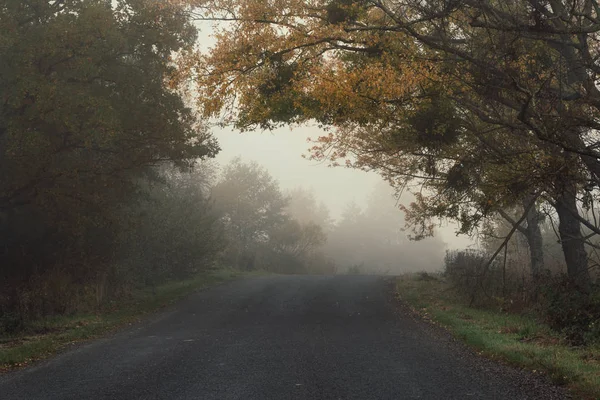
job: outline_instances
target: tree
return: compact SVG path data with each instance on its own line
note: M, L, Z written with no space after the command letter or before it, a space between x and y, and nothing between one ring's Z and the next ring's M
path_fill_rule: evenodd
M192 171L183 173L173 166L163 166L157 172L160 181L146 181L143 197L122 210L121 216L132 225L121 231L117 248L118 260L117 264L123 269L121 278L127 282L154 285L159 282L171 279L183 279L188 278L199 272L213 267L217 257L224 248L223 228L209 194L213 183L214 164L203 162Z
M114 260L119 233L129 221L123 221L121 210L126 205L139 200L140 185L158 164L173 163L184 169L192 166L197 159L214 155L218 148L202 124L175 89L168 87L167 79L178 67L171 61L172 55L194 46L197 31L179 6L136 0L57 0L5 0L0 6L0 170L0 282L7 299L0 307L13 307L19 294L30 299L46 296L44 288L36 292L32 289L35 282L45 283L48 275L55 271L70 290L80 284L93 282L105 273Z
M289 219L279 225L271 232L268 244L268 264L273 264L270 269L283 272L296 273L308 272L312 268L313 272L317 272L323 268L323 266L313 265L319 249L324 245L327 240L327 236L323 231L322 226L312 223L303 224L293 219ZM319 263L323 260L317 260Z
M428 20L426 31L418 32L416 26L406 29L407 33L424 44L456 59L461 66L460 79L458 69L453 75L466 85L466 89L458 93L454 101L474 114L481 120L511 132L522 132L533 137L534 146L541 150L542 166L533 170L542 171L538 193L555 207L560 219L559 231L569 275L583 291L589 289L589 275L583 237L580 225L583 221L578 209L578 196L591 181L597 183L598 154L594 151L597 138L593 131L595 123L593 116L598 90L595 85L597 69L593 64L595 35L597 31L598 6L595 1L533 1L520 2L464 1L451 5L434 2L431 7L420 7L420 16ZM463 16L463 23L452 33L443 30L457 14ZM462 44L455 40L460 36L467 38ZM416 10L416 2L408 5Z
M266 170L255 162L245 163L240 158L236 158L224 167L221 179L212 190L216 208L220 215L224 225L228 244L228 255L234 265L247 269L254 269L255 256L258 246L269 241L272 231L287 220L285 213L287 200L280 191L278 184Z
M361 265L364 261L362 255L365 249L364 238L365 234L360 223L364 220L363 212L359 206L353 201L346 204L339 219L334 225L329 235L325 250L326 254L336 261L337 264L346 269L353 266Z
M287 192L287 196L289 201L286 211L292 218L303 224L313 224L321 226L325 233L329 231L333 222L330 215L330 211L324 203L319 203L313 190L307 190L301 187L299 187Z
M1 8L0 21L3 34L0 81L3 105L0 117L1 168L15 173L2 175L0 183L0 208L5 211L24 204L44 204L52 208L61 202L92 203L100 201L98 187L108 194L114 187L123 188L135 170L164 161L185 162L214 153L216 149L178 94L165 86L165 79L174 72L174 65L168 61L172 53L193 45L196 32L178 9L136 0L118 1L113 7L105 1L33 1L9 1Z
M417 198L423 216L443 216L459 220L466 232L477 226L486 215L532 198L552 204L560 218L559 232L570 277L585 291L589 289L589 275L583 237L578 202L585 188L598 186L599 169L595 115L599 104L596 34L600 28L599 6L594 0L530 1L463 0L453 1L322 0L269 2L225 1L195 1L197 18L229 20L212 51L197 58L198 84L205 112L210 116L224 111L241 128L316 120L335 129L314 148L316 158L345 159L354 167L378 170L398 188L418 178L432 195Z
M311 214L323 211L318 209L308 210L304 206L312 203L317 204L315 197L298 190L291 192L297 195L295 199L282 193L277 182L268 171L255 162L244 163L238 156L223 168L221 179L212 190L212 198L225 230L226 246L223 256L225 263L243 269L262 269L284 273L297 273L320 272L331 267L329 260L324 259L319 251L328 238L323 227L312 220Z

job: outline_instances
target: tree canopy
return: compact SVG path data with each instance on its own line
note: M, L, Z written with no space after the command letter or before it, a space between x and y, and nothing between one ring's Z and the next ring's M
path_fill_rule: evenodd
M600 29L599 7L595 0L522 1L470 0L445 1L391 0L326 0L265 2L250 0L191 1L196 18L226 21L216 35L217 43L208 53L186 58L183 64L197 76L200 104L206 115L221 115L243 129L315 120L333 129L312 148L314 158L340 160L353 167L379 171L398 188L417 182L427 188L409 217L417 219L417 226L428 228L427 217L442 216L460 220L466 233L479 225L481 219L500 209L523 203L524 198L552 203L560 219L559 231L571 277L586 289L589 279L581 226L585 222L577 208L586 193L593 196L600 180L597 130L598 95L597 34Z
M174 72L174 65L168 61L173 53L192 46L196 38L195 30L183 14L173 7L159 7L157 3L134 0L113 2L99 1L6 1L0 9L0 86L2 90L0 118L0 167L12 174L3 174L0 180L0 210L10 210L21 205L34 204L54 209L59 205L96 204L116 195L134 173L147 166L166 161L186 162L215 153L216 147L178 93L166 88L165 79Z

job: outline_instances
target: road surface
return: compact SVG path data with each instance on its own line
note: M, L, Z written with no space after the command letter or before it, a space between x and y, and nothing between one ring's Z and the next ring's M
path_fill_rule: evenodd
M172 309L112 337L77 347L35 367L0 376L0 400L75 399L166 399L170 400L189 399L215 400L240 399L554 399L563 398L561 390L544 383L540 378L482 359L441 333L403 311L394 300L390 283L385 278L369 276L275 276L236 281L195 294Z

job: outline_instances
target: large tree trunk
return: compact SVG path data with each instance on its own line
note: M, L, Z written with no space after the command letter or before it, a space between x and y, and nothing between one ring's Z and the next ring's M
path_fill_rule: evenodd
M566 263L568 276L582 291L589 292L590 288L590 276L588 268L588 259L584 244L584 239L581 230L580 222L576 217L579 213L577 206L576 193L576 189L573 184L566 184L556 202L556 209L559 219L559 234Z

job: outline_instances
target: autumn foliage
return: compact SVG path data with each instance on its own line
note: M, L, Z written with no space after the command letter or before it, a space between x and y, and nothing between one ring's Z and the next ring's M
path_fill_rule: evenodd
M330 132L317 141L311 151L314 158L368 170L377 170L398 189L416 185L425 190L417 203L405 210L420 236L429 234L429 218L444 217L460 221L463 232L472 232L486 218L504 208L527 204L523 215L543 203L552 205L560 222L559 233L570 275L586 291L590 285L582 224L597 234L600 230L585 221L578 207L586 196L595 198L600 176L597 130L600 93L595 83L600 72L596 64L600 26L600 8L594 0L532 1L460 0L456 1L378 0L273 0L187 1L192 17L217 23L216 45L207 51L192 52L179 59L185 73L180 79L192 78L198 104L206 116L218 117L243 129L270 128L283 124L317 121Z

